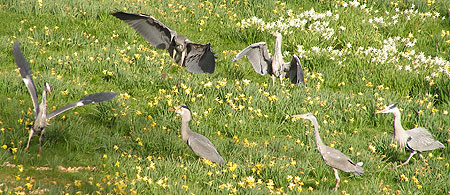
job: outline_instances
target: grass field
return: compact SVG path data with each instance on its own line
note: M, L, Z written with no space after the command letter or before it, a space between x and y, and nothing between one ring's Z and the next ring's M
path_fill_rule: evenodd
M314 142L313 127L308 120L291 120L291 115L311 112L316 115L324 143L340 150L356 162L364 162L365 173L361 178L341 171L340 194L450 194L449 155L450 127L450 2L445 0L393 0L339 1L317 0L267 1L250 0L210 1L73 0L64 3L58 0L15 0L0 2L0 141L0 193L11 194L47 193L52 194L231 194L307 193L324 194L332 193L335 181L332 169L324 164ZM167 51L155 49L125 23L110 15L115 10L151 15L194 42L211 43L216 56L216 72L212 74L191 74L183 68L181 82L177 88L178 67L168 68L173 62ZM45 81L49 82L54 94L47 99L51 110L76 101L88 94L104 91L113 91L121 94L112 101L77 108L52 119L43 140L43 152L38 156L39 138L33 138L30 150L25 150L28 134L27 127L33 120L31 99L15 64L11 50L15 41L20 41L23 53L31 65L39 98ZM282 48L285 62L294 54L299 56L305 72L306 87L293 86L287 81L273 85L270 77L256 74L247 59L231 62L235 54L250 44L265 40L272 54L275 30L284 34ZM416 155L407 166L392 169L408 157L409 152L401 152L393 140L392 114L373 114L384 106L399 102L402 113L402 123L406 130L418 126L426 128L447 147L425 154L429 169ZM187 104L194 113L191 129L208 137L215 145L227 163L219 167L199 159L180 139L181 118L167 109L180 104ZM168 70L168 78L160 77Z

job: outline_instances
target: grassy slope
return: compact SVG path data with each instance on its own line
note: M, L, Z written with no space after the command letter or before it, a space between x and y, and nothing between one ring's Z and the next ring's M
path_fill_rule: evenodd
M308 121L291 121L289 115L313 111L321 124L322 137L327 145L333 144L355 161L363 161L367 173L360 178L341 172L341 192L355 194L363 192L446 193L450 191L449 181L448 146L450 121L444 111L449 111L449 79L442 75L435 78L432 87L424 77L436 70L426 69L420 74L397 70L397 65L407 66L412 62L403 59L396 63L378 64L371 62L369 57L355 53L358 47L382 48L384 40L394 36L407 37L410 32L418 41L412 49L429 56L448 57L448 36L441 37L441 30L448 31L449 20L414 17L409 21L400 15L398 25L386 27L360 22L383 15L386 21L395 11L395 7L383 1L367 1L367 7L374 7L370 14L355 8L345 7L332 1L290 1L286 3L272 1L212 2L178 2L152 1L125 1L120 3L109 1L75 1L65 4L49 0L40 8L37 1L9 2L0 8L1 21L0 67L0 129L0 145L6 145L8 149L0 149L0 162L7 162L24 167L0 167L0 189L4 191L32 191L37 189L68 193L104 191L120 193L145 192L161 193L185 191L200 194L209 192L226 193L267 193L271 190L289 192L290 188L321 193L329 192L334 184L334 177L331 169L322 163L313 140L312 127ZM307 88L272 85L270 77L262 77L253 72L245 59L232 64L231 59L237 51L254 42L267 41L269 48L273 48L273 37L267 31L261 32L255 28L241 29L237 25L241 20L255 16L267 22L276 20L281 16L288 18L286 10L291 9L295 15L312 8L321 13L331 10L333 14L339 14L339 20L330 22L330 27L336 30L335 39L325 40L319 35L298 29L283 38L283 50L298 54L297 45L301 44L310 52L302 60L306 72ZM137 34L124 23L109 15L112 10L123 10L150 14L192 40L200 43L211 42L217 55L216 73L209 75L192 75L183 70L182 86L176 90L177 68L169 70L169 79L161 79L160 75L172 62L166 52L153 49ZM110 102L78 108L52 120L44 140L44 153L37 157L38 139L34 137L30 151L24 151L27 137L26 124L32 120L29 94L19 76L11 52L11 48L15 40L21 41L24 55L31 63L37 89L41 91L44 80L51 84L55 95L49 98L50 106L60 107L91 93L111 90L122 94L120 98ZM416 158L407 166L394 170L390 169L409 155L390 146L392 134L392 116L373 114L380 106L400 101L404 128L411 128L416 125L428 128L448 148L435 151L426 159L433 169L429 170ZM180 118L167 110L170 106L187 103L195 114L198 124L192 123L192 129L209 137L229 164L222 168L212 167L200 161L179 138ZM449 3L438 1L428 6L423 1L413 1L420 13L437 11L448 18ZM313 46L328 47L344 52L344 56L331 60L329 54L311 52ZM89 166L97 167L94 171L68 172L59 171L58 166L68 167ZM411 7L409 2L399 2L398 6L402 11ZM52 170L40 171L34 167L48 167ZM352 48L346 49L346 43L352 43ZM339 31L339 26L344 26L346 31ZM289 179L298 175L299 180ZM204 87L210 81L212 87ZM277 101L270 101L275 95ZM244 79L251 80L246 85Z

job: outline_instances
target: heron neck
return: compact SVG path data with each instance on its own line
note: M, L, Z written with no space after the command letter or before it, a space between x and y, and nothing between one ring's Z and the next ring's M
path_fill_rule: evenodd
M394 128L394 137L397 137L405 133L405 131L401 124L401 115L399 111L395 111L397 112L392 112L394 116L394 120L393 124Z
M46 115L46 105L47 107L46 101L47 91L45 90L43 90L42 97L42 101L39 108L40 109L40 113L42 113L45 117Z
M181 136L183 141L186 142L187 142L187 140L189 136L189 134L191 131L189 127L189 121L191 120L183 120L182 118L181 129Z
M324 145L321 139L319 132L319 126L317 121L318 120L314 118L314 119L311 120L314 126L314 133L315 137L316 145L319 151L321 151L323 145Z
M275 41L274 50L274 54L272 64L273 71L275 74L275 76L280 76L276 74L280 74L279 71L280 73L282 62L283 64L282 57L281 48L282 38L280 34L277 34Z

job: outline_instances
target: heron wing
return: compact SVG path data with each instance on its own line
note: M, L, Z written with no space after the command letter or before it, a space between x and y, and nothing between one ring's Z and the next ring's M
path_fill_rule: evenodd
M271 65L272 61L267 49L266 43L264 42L258 42L260 43L255 43L249 46L238 53L233 59L233 61L237 60L243 57L243 56L247 56L248 59L252 65L254 69L258 74L263 75L267 74L270 71L268 70Z
M204 136L200 134L193 132L193 133L189 138L187 141L188 146L192 149L193 152L199 156L216 163L219 163L221 166L224 162L225 161L223 159L217 151L214 145Z
M408 134L407 146L413 150L420 151L418 152L433 150L439 148L444 148L444 145L440 142L434 139L431 133L427 130L424 128L420 127L418 128L417 128L406 131Z
M213 73L215 70L215 55L213 52L210 44L200 44L189 41L188 40L186 45L187 53L187 54L184 61L184 64L189 72L194 73Z
M322 157L326 164L332 167L340 170L346 172L352 173L358 176L360 176L363 174L364 170L362 167L356 164L352 161L344 154L338 150L335 149L330 147L326 146L323 152L321 152Z
M295 55L293 55L290 63L284 63L284 67L283 71L285 75L285 77L290 79L290 81L294 84L302 84L303 86L305 85L304 78L304 73L299 58Z
M118 18L127 23L145 39L149 43L153 46L159 49L168 49L171 42L174 36L176 36L176 32L154 18L154 17L143 14L139 14L120 12L112 13L112 15Z
M102 92L94 94L85 97L76 102L65 106L58 109L51 113L47 115L47 120L49 120L62 113L68 110L75 108L75 107L87 105L92 103L96 103L109 100L113 98L117 95L117 93L111 92Z
M33 81L32 76L32 71L29 64L23 55L23 54L20 49L20 44L17 40L14 45L13 48L13 53L16 64L19 69L21 75L26 86L27 87L32 99L34 107L34 114L35 118L36 118L39 111L39 103L38 101L36 88Z

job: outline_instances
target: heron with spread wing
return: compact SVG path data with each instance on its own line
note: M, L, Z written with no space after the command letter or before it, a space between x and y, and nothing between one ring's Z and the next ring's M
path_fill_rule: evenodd
M235 61L245 56L246 56L256 72L261 75L268 74L272 76L273 85L275 82L275 77L279 78L281 83L283 78L288 78L294 84L300 84L304 86L304 73L299 58L295 55L292 56L291 62L284 63L283 58L281 51L282 37L281 33L277 32L276 31L275 36L274 54L272 58L268 52L266 43L264 42L255 43L249 46L238 53L232 60Z
M40 105L38 102L37 91L32 78L32 72L29 64L23 55L20 49L20 43L16 42L13 47L13 53L15 61L20 73L27 88L31 96L34 107L34 114L35 120L33 124L30 129L29 136L27 144L26 149L28 149L30 144L31 139L35 132L39 137L39 154L42 150L42 137L45 131L45 127L49 125L49 120L62 113L66 111L74 108L79 106L83 106L88 104L100 102L112 99L117 95L117 93L109 92L102 92L90 95L83 98L76 102L67 105L52 112L47 115L47 93L51 93L51 89L49 84L45 82L44 88L42 94L42 101Z
M179 34L156 19L154 17L143 14L139 14L120 12L114 12L112 15L128 24L137 32L149 43L154 47L160 49L167 49L176 63L187 68L188 71L192 73L213 73L215 70L215 55L213 52L210 44L199 44L191 41L184 36Z

